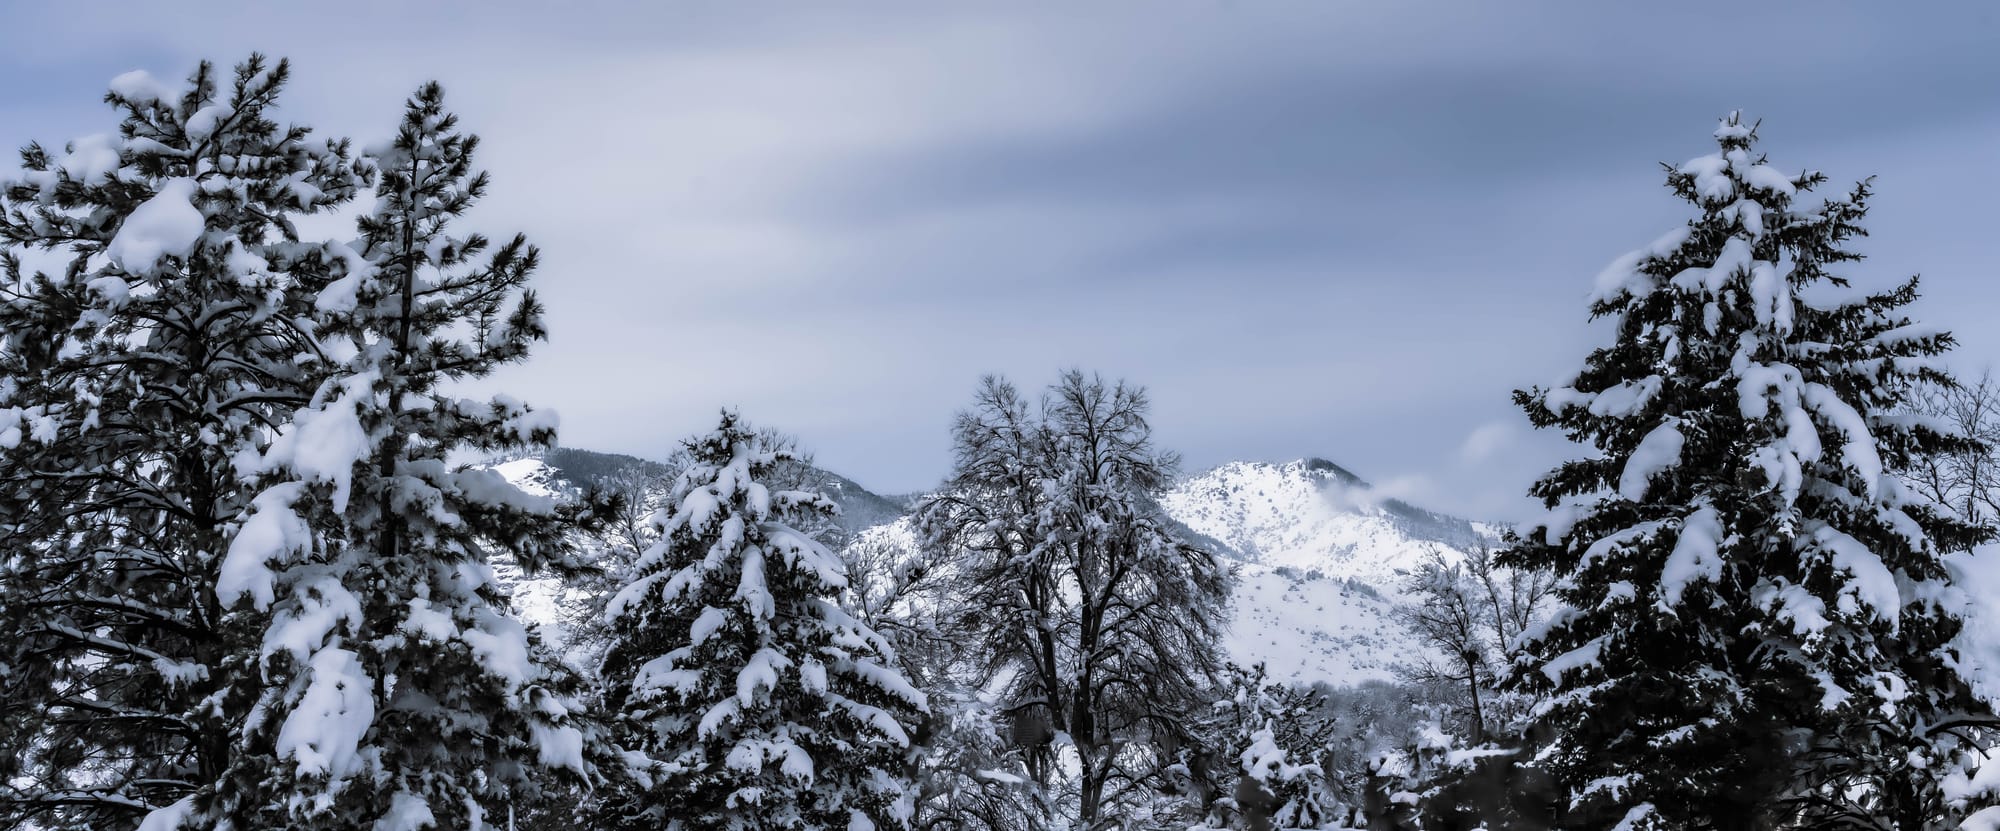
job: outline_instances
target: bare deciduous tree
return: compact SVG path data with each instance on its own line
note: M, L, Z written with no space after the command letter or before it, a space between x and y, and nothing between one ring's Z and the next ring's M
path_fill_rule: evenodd
M1503 714L1494 712L1494 689L1513 652L1514 641L1534 622L1552 588L1553 578L1545 572L1497 567L1490 550L1483 545L1463 554L1432 546L1418 566L1407 573L1404 587L1420 601L1404 609L1402 620L1436 654L1424 657L1409 670L1412 681L1463 690L1467 742L1475 745L1487 741L1489 724Z
M1963 519L1975 524L1992 524L2000 515L2000 447L2000 387L1987 370L1974 381L1930 386L1913 401L1915 413L1967 439L1939 452L1915 456L1904 472L1904 478L1922 495L1959 513Z
M971 411L961 414L954 428L957 464L943 492L921 509L920 522L926 547L961 552L969 564L968 592L962 601L982 631L979 648L989 675L1007 686L1004 696L1016 743L1024 748L1034 779L1058 792L1062 810L1084 831L1118 827L1155 794L1172 761L1159 750L1163 742L1191 735L1192 714L1213 672L1227 584L1213 554L1180 538L1154 500L1171 480L1176 460L1152 446L1144 390L1069 371L1032 409L1010 383L989 377Z

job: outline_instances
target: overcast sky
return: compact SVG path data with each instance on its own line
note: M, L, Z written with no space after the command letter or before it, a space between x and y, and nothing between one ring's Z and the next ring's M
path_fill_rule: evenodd
M947 471L949 419L988 371L1037 387L1072 365L1134 380L1154 393L1156 437L1195 470L1226 461L1327 457L1419 504L1489 519L1523 514L1525 485L1571 449L1527 428L1508 391L1562 378L1604 334L1586 325L1584 297L1603 265L1685 220L1657 166L1709 152L1715 119L1735 107L1763 121L1763 147L1780 168L1820 168L1841 183L1876 174L1879 192L1856 281L1876 286L1920 271L1927 291L1916 313L1959 332L1961 367L1976 371L2000 356L2000 206L2000 18L1987 3L1345 3L1341 2L729 3L565 3L275 4L13 5L0 12L11 38L0 58L0 142L53 142L116 127L100 96L108 79L131 68L181 78L204 56L228 64L257 49L295 62L285 117L367 142L388 135L410 90L435 77L483 144L494 184L471 224L492 233L523 231L542 246L552 342L496 384L562 414L565 445L659 457L726 403L800 436L825 465L884 493L928 488Z

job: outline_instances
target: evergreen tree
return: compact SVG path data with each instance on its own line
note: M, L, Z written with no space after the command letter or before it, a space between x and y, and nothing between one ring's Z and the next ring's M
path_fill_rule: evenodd
M256 633L225 620L214 582L235 521L254 493L237 480L231 461L309 398L331 364L314 337L312 300L334 277L340 246L302 241L294 220L346 204L365 180L343 141L316 141L306 127L278 125L269 114L289 76L288 64L253 55L230 75L203 62L181 91L134 71L115 79L105 100L122 114L116 134L79 138L60 153L32 144L23 151L23 170L0 192L5 281L0 286L0 726L0 828L130 829L156 808L174 817L194 790L218 779L236 754L228 728L246 712L228 682L250 672ZM60 265L54 273L24 272L23 257Z
M1146 821L1176 762L1170 748L1195 738L1198 716L1217 667L1216 645L1228 582L1212 553L1184 540L1156 502L1171 480L1177 460L1152 448L1144 390L1065 372L1034 415L1012 384L988 377L973 410L960 414L953 431L957 463L941 494L919 509L922 537L929 548L959 551L971 563L965 605L985 634L979 647L989 678L1007 678L1005 700L1013 742L1026 750L1030 771L1077 828L1087 831ZM1074 779L1056 781L1066 753L1073 753Z
M1502 563L1557 570L1561 605L1550 622L1527 632L1513 682L1552 696L1536 713L1535 762L1569 793L1566 827L1769 828L1796 822L1907 829L1940 828L1966 804L1943 808L1941 781L1980 737L1962 727L1991 719L1957 673L1949 643L1961 626L1942 552L1966 548L1987 535L1918 498L1887 472L1955 440L1897 413L1920 384L1945 380L1932 359L1952 344L1948 334L1912 323L1901 310L1916 298L1915 278L1884 292L1841 298L1823 290L1848 285L1830 269L1859 258L1845 243L1861 233L1869 187L1811 206L1799 199L1825 176L1781 174L1753 150L1755 130L1732 114L1715 133L1721 151L1668 170L1668 185L1697 212L1688 223L1604 272L1590 310L1615 325L1614 342L1593 352L1568 385L1515 393L1537 427L1556 427L1601 455L1560 465L1532 488L1556 517L1511 542Z
M898 673L891 644L843 610L835 598L845 584L840 559L798 528L833 515L834 503L821 493L772 489L765 484L795 458L725 410L717 430L687 443L689 463L656 521L660 540L637 560L635 578L614 596L606 612L614 632L603 670L607 704L625 728L637 787L605 802L606 827L687 829L887 829L904 827L913 812L907 781L914 755L909 728L925 713L926 698Z
M492 470L452 465L453 457L552 444L555 417L503 395L481 402L446 395L444 384L479 377L526 358L532 343L545 337L540 304L526 284L537 263L537 252L519 236L495 248L481 235L453 236L450 227L485 191L488 177L471 169L477 138L458 132L435 83L411 98L395 140L369 154L379 173L376 208L359 220L360 237L343 260L342 275L316 294L316 337L335 369L264 447L238 460L245 475L263 484L222 562L218 590L244 618L265 622L256 675L242 679L253 714L232 733L243 754L196 804L197 816L243 828L479 828L504 801L532 796L538 771L586 776L587 726L574 714L577 680L548 660L509 609L489 562L503 556L529 570L564 567L571 559L566 534L577 519L547 498L526 495Z
M1224 698L1214 703L1213 723L1207 729L1214 743L1207 748L1216 755L1214 778L1223 792L1211 803L1209 815L1199 829L1244 829L1248 831L1276 831L1280 829L1317 829L1331 823L1335 805L1320 758L1325 755L1333 732L1331 723L1320 714L1318 695L1268 681L1266 667L1260 663L1250 668L1229 666Z

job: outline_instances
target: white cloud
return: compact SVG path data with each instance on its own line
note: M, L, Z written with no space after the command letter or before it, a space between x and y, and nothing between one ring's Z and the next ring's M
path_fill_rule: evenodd
M1378 498L1383 500L1396 499L1422 507L1438 506L1445 499L1446 495L1431 476L1423 473L1409 473L1393 476L1375 485L1374 489Z
M1460 446L1459 455L1461 462L1468 464L1477 464L1491 459L1495 453L1507 446L1517 434L1518 428L1514 420L1496 420L1483 423L1470 432Z

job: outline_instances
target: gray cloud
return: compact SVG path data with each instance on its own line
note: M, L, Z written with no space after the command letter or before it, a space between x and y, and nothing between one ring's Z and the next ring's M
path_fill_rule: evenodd
M1333 3L878 4L854 7L574 3L326 7L137 5L85 19L68 10L9 12L29 41L0 59L0 73L31 79L0 100L0 140L57 140L111 126L96 100L105 79L134 66L180 76L201 56L229 62L253 48L294 57L298 77L285 112L335 134L384 135L414 85L437 76L484 144L495 187L475 219L483 231L526 230L548 255L541 281L556 337L535 359L492 383L563 412L568 443L656 456L726 403L800 434L826 464L884 491L931 485L948 464L946 424L982 372L1002 371L1032 385L1073 364L1127 376L1154 389L1159 437L1197 467L1235 458L1329 457L1441 508L1490 517L1520 513L1525 483L1567 451L1558 437L1488 427L1513 420L1507 391L1564 374L1600 335L1585 324L1581 299L1598 268L1685 217L1660 188L1656 163L1706 153L1712 119L1734 106L1766 119L1767 148L1780 166L1814 165L1843 180L1882 174L1865 281L1925 270L1930 297L1919 312L1960 329L1969 367L1999 354L1989 193L2000 186L2000 62L1995 14L1971 2L1907 8L1838 4Z

